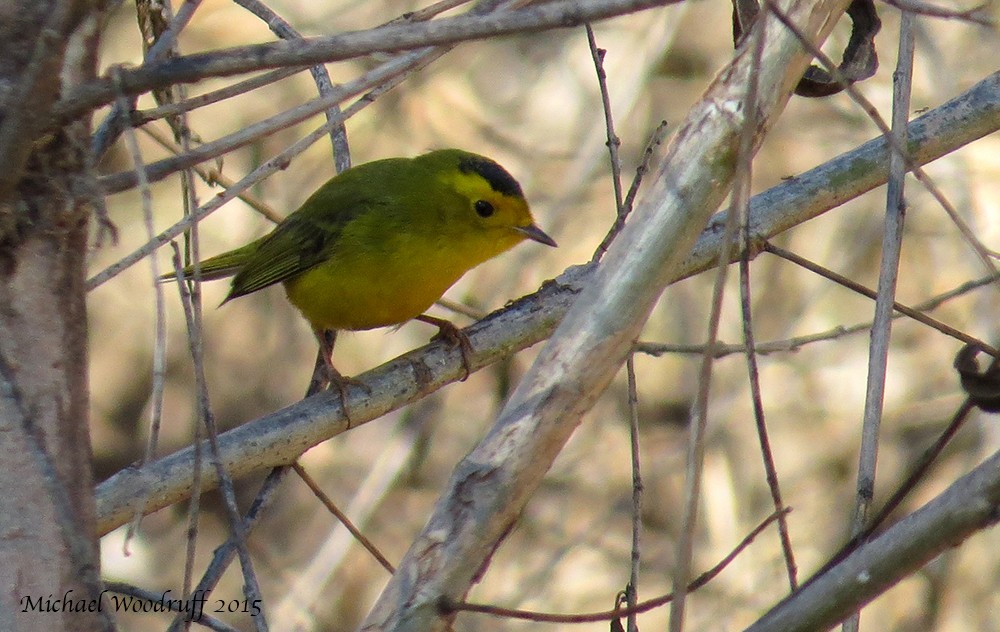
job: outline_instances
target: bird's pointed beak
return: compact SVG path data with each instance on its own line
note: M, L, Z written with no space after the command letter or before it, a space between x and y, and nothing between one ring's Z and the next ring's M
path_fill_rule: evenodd
M553 247L557 247L557 243L535 224L529 224L531 225L515 227L515 229L523 234L528 238L534 241Z

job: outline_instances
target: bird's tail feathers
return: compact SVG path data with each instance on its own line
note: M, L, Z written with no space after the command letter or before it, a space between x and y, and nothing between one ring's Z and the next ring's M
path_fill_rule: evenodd
M199 272L201 280L206 281L229 277L234 275L242 269L250 255L256 248L258 243L254 242L243 247L206 259L199 264ZM194 265L184 266L182 271L185 278L192 278L195 274ZM177 273L173 271L159 277L161 281L177 279Z

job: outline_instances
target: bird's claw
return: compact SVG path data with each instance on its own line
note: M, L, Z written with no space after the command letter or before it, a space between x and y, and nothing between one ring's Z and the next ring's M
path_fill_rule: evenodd
M438 327L439 331L431 340L434 341L443 340L459 348L462 357L463 367L466 373L460 381L465 381L471 374L473 349L469 337L461 330L448 320L441 319L424 315L420 315L418 319Z

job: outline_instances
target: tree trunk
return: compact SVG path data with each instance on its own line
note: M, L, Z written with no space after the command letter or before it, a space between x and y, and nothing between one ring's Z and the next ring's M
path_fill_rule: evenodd
M97 611L100 590L98 549L95 534L89 434L84 269L93 186L89 165L89 120L68 121L53 127L48 114L62 91L94 75L99 7L95 3L76 1L7 0L0 8L0 237L0 630L107 630L110 621Z

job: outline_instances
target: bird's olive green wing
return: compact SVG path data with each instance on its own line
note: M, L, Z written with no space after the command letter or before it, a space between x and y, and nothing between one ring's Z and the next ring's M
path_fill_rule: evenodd
M330 203L331 199L324 200L317 194L276 228L272 233L261 240L257 249L234 277L227 301L295 277L328 260L336 249L345 225L364 211L368 204L357 199L348 207L338 205L319 207L323 201Z

